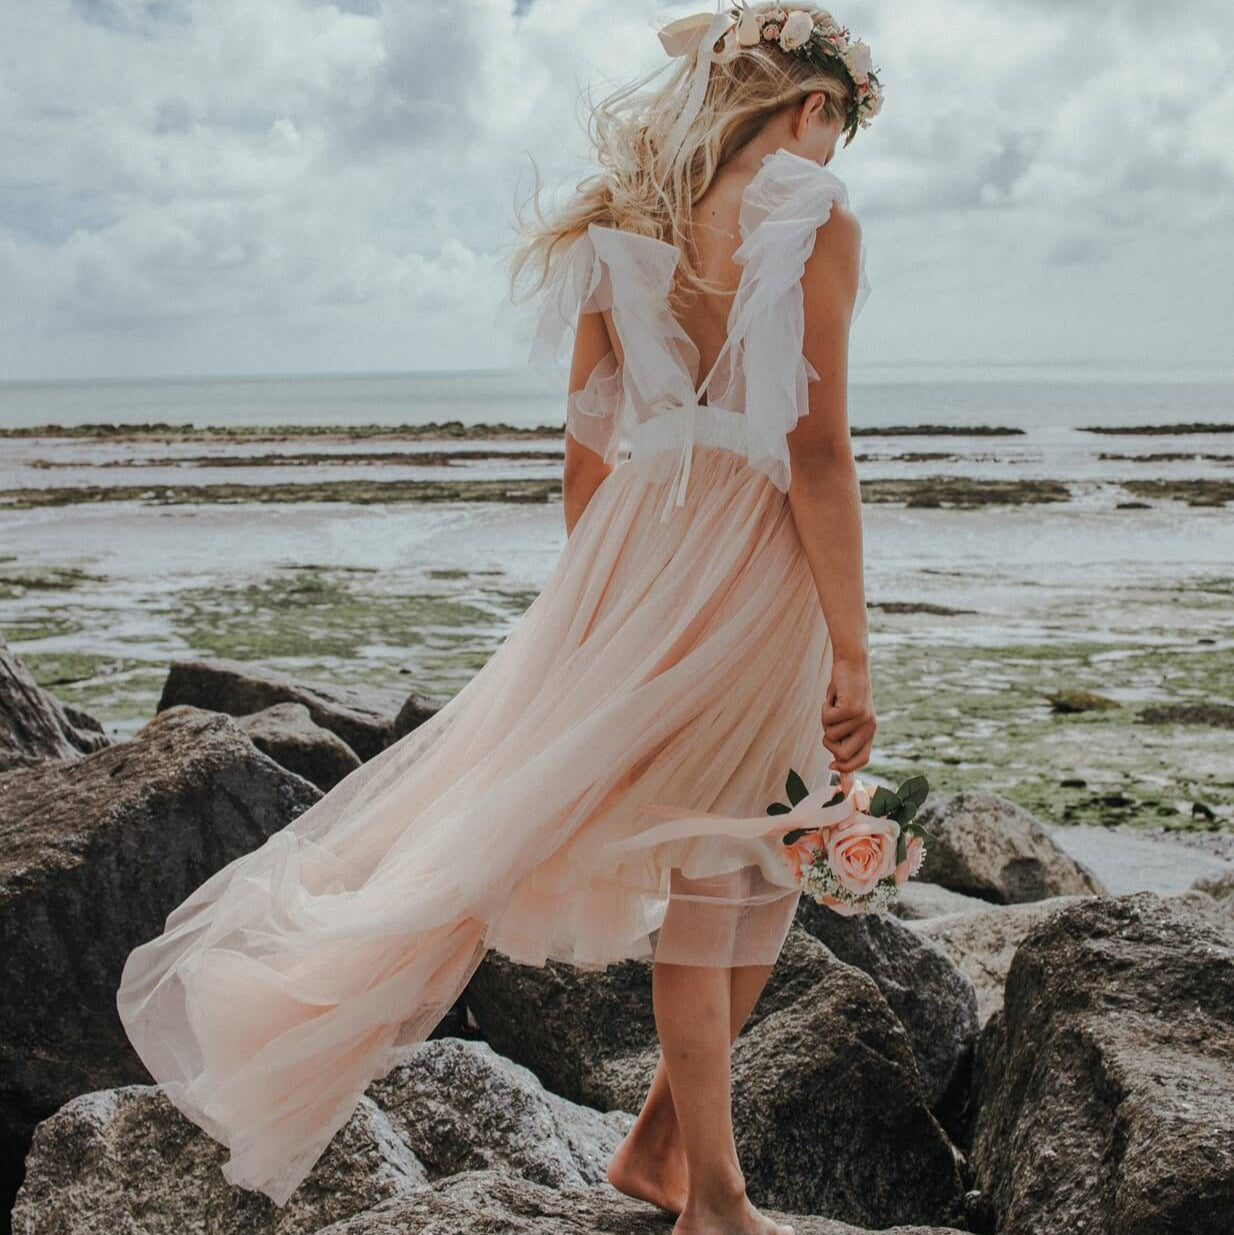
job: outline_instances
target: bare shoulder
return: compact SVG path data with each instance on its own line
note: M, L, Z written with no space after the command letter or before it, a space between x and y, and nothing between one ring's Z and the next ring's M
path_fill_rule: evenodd
M859 264L862 233L860 222L850 209L836 201L832 206L828 218L817 230L813 250L805 265L802 282L807 304L833 303L838 297L850 306L855 299L859 278Z

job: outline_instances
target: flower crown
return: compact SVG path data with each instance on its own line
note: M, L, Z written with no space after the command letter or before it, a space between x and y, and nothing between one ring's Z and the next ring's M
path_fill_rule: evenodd
M847 79L852 83L855 100L845 120L846 145L855 135L858 127L868 127L872 118L881 110L883 96L878 76L872 65L870 47L862 41L851 39L851 31L838 24L828 11L786 7L775 3L754 5L739 3L728 12L737 25L726 37L726 44L734 38L738 46L747 47L771 43L784 52L805 60L821 70Z

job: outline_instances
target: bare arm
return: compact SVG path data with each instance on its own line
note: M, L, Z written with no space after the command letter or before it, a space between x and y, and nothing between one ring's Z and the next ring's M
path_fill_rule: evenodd
M788 499L820 599L833 647L832 677L823 711L824 743L835 757L831 766L849 772L867 763L876 725L869 676L868 628L864 585L861 497L849 432L846 395L849 328L859 280L860 225L852 214L836 203L827 222L819 230L802 279L805 319L803 351L821 377L810 385L810 411L787 436L791 469Z
M596 489L613 469L594 451L583 445L568 432L565 436L565 456L563 476L563 502L567 536L571 534L575 525ZM613 349L603 317L598 313L581 313L575 339L569 386L570 393L581 390L593 370Z

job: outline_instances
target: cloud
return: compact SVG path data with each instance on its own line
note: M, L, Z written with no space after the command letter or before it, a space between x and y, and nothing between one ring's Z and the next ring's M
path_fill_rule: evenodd
M580 101L663 61L654 28L699 5L599 0L348 0L46 0L0 8L0 278L0 377L431 369L500 365L512 355L494 331L515 202L529 187L532 158L553 189L566 193L590 170ZM1234 271L1228 238L1234 218L1234 19L1216 0L1182 0L1170 9L1133 0L911 0L899 5L847 0L836 14L871 44L887 90L885 113L835 160L864 226L874 292L854 336L854 362L1094 359L1207 365L1225 360Z

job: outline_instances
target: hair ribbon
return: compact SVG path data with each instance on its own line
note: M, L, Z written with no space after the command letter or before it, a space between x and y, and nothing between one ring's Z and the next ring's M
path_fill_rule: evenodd
M684 141L690 126L701 111L712 64L720 61L728 50L728 41L720 54L714 52L714 44L733 23L727 9L728 0L718 0L715 14L702 12L678 19L661 28L657 34L668 57L694 56L694 67L685 103L666 139L663 154L667 165L671 165Z

